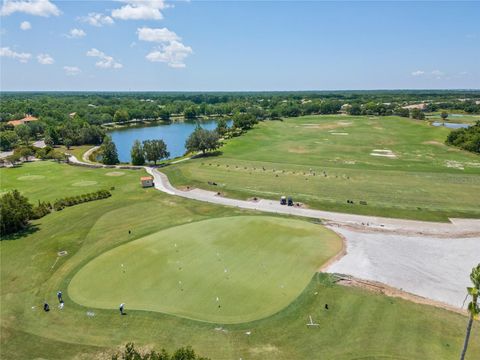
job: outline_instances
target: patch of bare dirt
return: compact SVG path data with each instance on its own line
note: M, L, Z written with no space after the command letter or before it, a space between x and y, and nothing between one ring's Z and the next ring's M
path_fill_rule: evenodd
M336 283L340 285L360 288L380 294L392 297L400 298L420 304L428 305L437 307L465 315L467 313L466 311L449 305L441 302L432 300L416 295L407 292L378 282L372 281L362 280L350 276L346 277L343 277Z

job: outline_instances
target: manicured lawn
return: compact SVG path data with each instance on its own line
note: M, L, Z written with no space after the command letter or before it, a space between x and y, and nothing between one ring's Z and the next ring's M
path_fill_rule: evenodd
M46 162L34 162L22 165L15 168L7 169L2 170L0 190L2 192L17 188L33 202L40 200L45 201L52 201L63 197L79 195L103 189L109 189L112 187L119 187L118 192L129 191L138 187L140 183L139 177L143 175L143 171L127 171L115 169L98 169L82 168L70 165L59 164L52 161Z
M117 309L103 309L77 304L70 296L69 285L73 278L110 251L119 251L124 244L146 241L151 236L161 242L171 228L188 233L189 226L230 219L265 220L288 225L286 230L300 222L307 231L313 226L320 231L321 225L282 217L264 217L254 213L168 196L152 189L141 189L138 184L139 172L125 170L126 175L117 178L112 197L71 207L49 215L35 222L36 229L22 237L0 242L0 320L1 326L0 355L1 359L109 359L111 351L132 340L138 345L171 350L186 345L192 345L198 353L213 359L360 359L457 359L461 348L467 318L451 312L387 297L362 290L335 285L327 275L313 275L305 290L286 307L268 317L248 323L225 325L193 320L161 312L133 310L126 300L128 316L120 316ZM292 240L300 249L292 249L292 253L303 255L312 262L307 266L285 262L284 272L302 273L302 280L323 258L304 254L314 245L307 235L305 239L308 245L304 250L299 239L299 231ZM44 174L42 167L52 169L57 166L64 167L67 175L82 178L88 169L43 162L25 165L22 170L32 175ZM60 171L50 181L44 183L44 192L64 196L72 190L70 184L61 180L66 174ZM245 262L251 267L267 248L270 252L264 261L278 258L268 239L256 239L266 243L259 247L259 254L252 254L253 260L239 253ZM479 324L474 323L468 359L480 358ZM19 176L16 169L0 169L1 179L12 182ZM34 182L17 182L20 192L34 194ZM65 309L57 309L56 293L59 289L64 291ZM223 238L218 246L224 247L226 261L234 261L226 246L230 240ZM198 247L198 257L203 257L214 244L214 240L206 240L206 251ZM97 169L91 179L100 182L106 176ZM173 300L174 294L166 294L158 296L158 302ZM42 312L41 307L46 299L53 309L48 313ZM309 315L321 326L306 327ZM260 299L258 283L249 296ZM56 256L59 250L68 250L68 255L61 257ZM165 237L167 251L173 239ZM194 256L185 252L184 256L194 262ZM233 251L242 249L242 244L235 244ZM189 240L178 236L177 244ZM330 310L324 310L325 302L329 304ZM323 234L317 241L322 244ZM200 274L206 270L196 269ZM286 251L281 245L279 251Z
M341 250L342 242L339 236L321 226L302 221L263 216L238 216L206 220L167 229L118 247L99 256L79 271L72 280L69 287L70 297L76 302L86 306L116 310L120 302L128 303L129 309L158 311L211 322L230 323L240 323L254 320L274 314L290 304L305 288L316 271L322 264Z
M450 217L480 217L480 209L478 205L480 189L480 156L443 145L449 130L430 126L426 123L403 118L393 117L312 116L261 123L243 136L229 140L221 150L223 154L216 157L199 158L169 166L163 169L175 186L189 185L223 192L227 196L246 198L254 196L277 199L282 195L291 195L297 201L304 202L310 207L336 211L395 217L443 221ZM210 186L207 182L216 182L218 186ZM347 200L354 200L354 205L347 204ZM359 205L363 199L369 205Z

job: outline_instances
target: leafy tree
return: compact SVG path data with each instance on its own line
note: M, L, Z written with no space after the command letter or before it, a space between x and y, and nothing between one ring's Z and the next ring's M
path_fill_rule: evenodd
M217 121L217 125L216 130L218 134L222 136L228 131L228 127L227 122L225 119L222 118Z
M447 144L459 147L465 150L477 153L480 153L480 120L476 124L467 128L464 128L451 131L447 138L446 142Z
M23 141L25 145L28 145L30 139L31 133L30 129L27 125L21 124L22 125L18 125L15 129L15 131L19 138Z
M135 165L140 166L145 164L145 160L144 151L143 147L139 140L135 140L131 150L131 160L133 165Z
M171 355L163 348L159 353L153 350L146 352L142 353L136 349L133 343L127 343L124 351L120 355L116 354L112 355L111 360L117 360L121 359L126 360L209 360L208 358L202 357L197 355L194 350L190 347L183 347L178 349Z
M129 114L127 110L124 109L120 109L115 112L113 119L114 122L125 122L129 120Z
M167 146L163 140L159 139L160 140L147 140L143 141L143 150L145 155L145 159L150 162L154 162L156 166L156 161L167 158L171 155L167 150Z
M440 116L441 116L442 120L445 121L448 117L448 113L444 111L443 111Z
M197 112L195 107L194 106L190 106L184 110L184 115L185 119L190 119L188 120L196 119L197 115Z
M361 115L362 110L360 105L358 104L352 104L348 111L349 115L358 116L356 115Z
M410 116L414 119L420 120L424 120L425 119L425 115L423 111L419 109L415 108L412 108L410 112Z
M115 143L112 141L111 137L107 135L104 139L103 142L102 146L100 148L100 152L102 160L102 163L108 165L114 165L119 163L118 156L118 154Z
M170 119L171 114L169 110L164 108L163 108L159 110L158 116L159 116L161 120L165 121L169 121Z
M59 137L59 135L55 127L51 126L52 127L48 127L45 131L45 142L46 144L52 146L60 144ZM47 143L47 139L49 143L48 144ZM47 138L48 136L48 140Z
M394 113L395 115L408 118L410 115L410 114L409 110L401 107L397 107L396 109L395 107Z
M2 151L9 151L13 149L16 145L18 142L18 136L16 132L11 130L7 130L5 131L1 131L0 134L0 147Z
M63 141L64 144L67 149L71 149L70 148L73 144L73 140L70 138L65 138Z
M464 360L466 353L468 345L472 327L474 319L478 319L480 315L480 306L478 302L478 298L480 293L480 263L475 267L473 268L470 275L470 279L473 285L472 287L467 287L467 291L469 296L471 296L472 300L468 305L469 319L466 332L464 343L460 359Z
M220 145L218 133L214 130L210 131L204 129L198 126L191 135L187 138L185 146L188 152L195 152L200 151L204 154L208 151L212 151L218 149Z
M250 113L236 113L233 117L233 123L234 127L245 130L251 129L254 125L258 122L254 115Z
M9 162L14 166L21 160L21 155L17 153L14 152L13 154L6 157L6 160Z
M23 229L28 226L29 221L33 214L33 208L26 197L20 194L19 190L14 190L5 194L0 197L0 210L1 214L0 219L0 233L4 235L13 233Z

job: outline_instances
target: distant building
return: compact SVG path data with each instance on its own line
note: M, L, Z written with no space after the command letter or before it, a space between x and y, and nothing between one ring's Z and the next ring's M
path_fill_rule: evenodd
M140 177L142 187L145 188L149 187L153 187L154 185L153 181L153 177L150 176Z
M23 119L16 120L12 120L7 123L10 124L14 126L25 124L32 121L36 121L39 119L27 113Z

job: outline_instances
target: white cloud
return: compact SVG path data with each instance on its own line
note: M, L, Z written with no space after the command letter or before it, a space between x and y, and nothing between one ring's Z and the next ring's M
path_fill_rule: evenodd
M80 68L79 68L75 66L64 66L63 68L66 74L66 75L70 76L74 76L78 75L81 71Z
M101 27L105 25L113 25L114 21L110 16L104 15L100 13L90 13L86 16L85 16L77 18L81 21L97 27Z
M26 13L31 15L38 16L49 17L50 15L57 16L61 13L57 6L52 3L48 0L4 0L0 13L3 16L7 16L12 14L16 12Z
M153 51L146 56L147 60L154 62L162 62L167 63L169 67L176 68L183 68L186 66L184 61L189 55L193 53L192 48L181 43L177 41L172 41L158 49Z
M168 7L168 5L166 5L164 0L123 0L121 1L127 3L127 4L118 9L112 10L111 14L113 18L124 20L161 20L163 17L162 10Z
M26 30L30 30L31 29L31 25L30 22L26 21L23 21L20 25L20 29L26 31Z
M445 73L439 70L433 70L431 73L432 75L438 77L436 78L441 77L445 75Z
M425 74L425 72L421 70L419 70L412 72L411 75L414 76L420 76Z
M46 54L39 54L37 57L38 62L43 65L50 65L54 63L54 60L50 55Z
M95 65L100 68L108 68L119 69L123 67L123 65L115 61L113 57L109 56L95 48L90 49L92 50L87 51L86 55L90 57L98 57L100 61L97 61Z
M157 28L155 29L146 27L142 27L137 29L138 39L143 41L152 42L169 42L182 40L175 32L171 31L166 28Z
M85 37L86 35L85 31L81 29L75 28L70 30L68 35L65 35L69 38L71 38L75 39Z
M6 57L11 58L17 60L22 63L24 63L28 62L31 57L31 53L18 53L12 50L8 47L4 47L0 48L0 57Z

